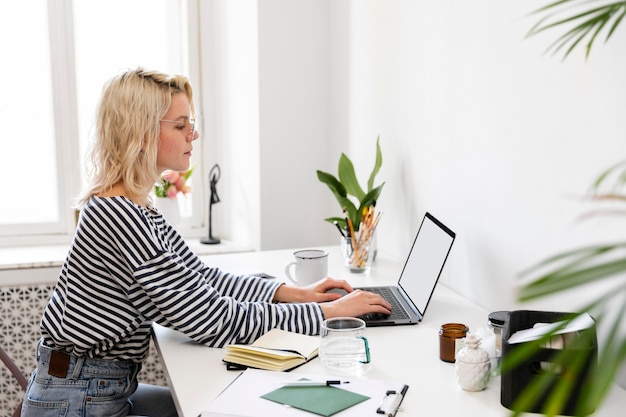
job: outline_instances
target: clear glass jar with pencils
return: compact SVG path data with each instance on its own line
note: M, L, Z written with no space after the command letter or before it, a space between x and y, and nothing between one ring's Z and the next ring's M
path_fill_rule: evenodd
M349 216L346 220L347 226L346 230L339 229L341 233L341 252L345 266L353 273L364 273L369 272L373 261L376 255L377 248L375 236L376 227L380 218L380 212L376 213L373 207L371 206L364 210L358 230L355 230Z

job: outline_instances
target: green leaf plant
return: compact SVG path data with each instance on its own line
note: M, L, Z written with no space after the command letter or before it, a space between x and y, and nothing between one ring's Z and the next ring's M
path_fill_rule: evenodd
M593 378L577 396L577 415L583 415L598 408L607 395L620 368L626 361L626 338L621 321L626 313L626 241L593 245L555 255L538 263L520 274L531 280L519 290L519 301L527 301L602 282L606 284L606 290L574 314L571 319L586 311L593 317L598 328L602 325L606 332L597 350L597 366ZM570 346L554 357L554 363L567 369L568 376L558 379L548 372L539 375L518 398L514 408L514 416L533 405L541 395L548 391L543 413L549 416L559 415L571 395L574 381L582 372L589 355L596 353L578 346ZM626 160L608 169L599 176L590 188L589 198L598 203L614 202L626 204ZM503 360L502 373L534 355L545 341L553 336L553 332L534 343L528 343L524 349L517 349L514 355ZM613 210L598 209L588 214L595 216L606 214L626 214L626 210ZM583 345L589 341L579 340ZM569 323L569 319L564 321L564 326Z
M531 15L542 15L539 21L532 27L526 36L533 36L555 28L565 28L565 33L560 36L548 47L546 52L556 53L563 52L563 59L567 58L571 52L579 46L585 47L585 57L588 59L596 38L605 32L605 43L610 39L626 14L626 1L570 0L558 0L551 3L534 11Z
M530 281L520 289L518 296L519 301L528 301L551 295L561 294L572 289L600 283L606 284L607 290L593 299L562 324L565 326L578 315L587 312L592 315L598 327L604 329L603 339L598 345L597 357L591 358L598 365L592 379L578 394L576 415L584 415L600 406L606 397L620 369L626 363L626 337L622 320L626 313L626 242L614 242L588 246L558 254L541 261L520 274ZM563 61L578 47L585 47L585 58L588 59L598 37L602 35L606 43L615 32L626 14L626 1L592 0L557 0L532 12L530 16L541 16L539 21L528 31L528 36L535 36L550 30L561 29L566 30L548 48L546 52L563 53ZM541 398L545 398L543 415L556 416L564 409L573 389L572 383L581 373L589 355L596 355L593 351L574 345L554 357L554 364L567 370L568 374L557 380L554 375L548 372L539 375L519 396L513 408L513 415L520 415L525 409L529 409ZM609 214L621 216L626 215L626 207L614 208L616 204L626 203L626 161L621 161L600 174L590 188L589 196L592 201L602 204L611 203L611 208L601 208L587 213L586 218ZM527 344L524 348L511 351L511 355L503 359L501 372L506 372L535 355L544 343L553 336L556 329L541 339Z
M338 165L338 178L331 174L317 169L317 177L322 183L326 184L337 200L344 215L326 218L325 221L336 224L343 230L348 230L347 218L351 221L354 231L358 231L360 226L363 214L371 207L375 207L377 201L382 191L384 183L374 187L375 178L379 171L382 165L382 155L379 142L380 137L378 137L376 143L376 155L374 167L369 177L366 190L362 188L358 181L352 161L343 153L341 154Z

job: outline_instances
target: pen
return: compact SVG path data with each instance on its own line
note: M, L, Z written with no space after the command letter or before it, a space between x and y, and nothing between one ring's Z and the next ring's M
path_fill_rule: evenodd
M339 225L337 221L332 222L334 223L334 224L337 228L342 236L342 237L346 237L346 236L343 231Z
M322 381L301 380L299 381L287 382L282 384L283 387L287 387L308 386L324 386L339 385L345 383L349 383L349 381L332 380Z

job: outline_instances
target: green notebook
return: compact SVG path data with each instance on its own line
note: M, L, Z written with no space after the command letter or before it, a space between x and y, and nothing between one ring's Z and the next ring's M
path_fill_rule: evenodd
M371 398L366 396L342 389L331 386L286 386L275 390L261 396L263 398L310 412L327 417Z

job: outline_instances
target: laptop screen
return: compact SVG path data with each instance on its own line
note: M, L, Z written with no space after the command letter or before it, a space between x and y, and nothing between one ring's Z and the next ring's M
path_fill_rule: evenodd
M455 233L449 229L430 214L426 213L410 252L399 280L399 285L412 301L418 309L420 314L424 314L455 238Z

